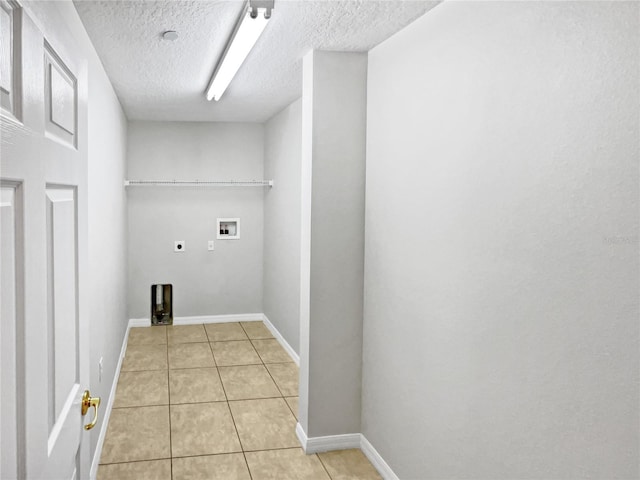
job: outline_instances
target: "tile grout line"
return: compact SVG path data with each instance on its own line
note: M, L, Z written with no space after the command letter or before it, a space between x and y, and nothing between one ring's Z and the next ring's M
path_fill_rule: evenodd
M262 357L255 347L253 340L255 340L250 338L250 342L252 346L258 355L262 362L262 364L279 392L280 392L281 396L276 398L282 398L289 411L291 412L297 423L297 417L295 413L294 413L286 400L284 395L278 384L273 376L270 371L267 365ZM243 453L245 456L245 462L246 460L246 455L243 447ZM243 329L244 331L244 327L240 324ZM245 329L245 333L248 335ZM290 363L288 362L282 362L285 363ZM248 461L247 464L248 467Z
M129 346L136 347L141 347L159 345L173 345L178 344L201 343L219 343L236 342L256 340L277 340L271 337L267 338L254 338L248 337L236 339L219 340L213 339L209 339L207 334L207 340L180 341L176 341L170 344L165 342L166 343L158 343L154 342L146 343L133 343Z
M220 403L227 402L246 401L259 400L280 399L293 398L298 398L297 396L285 395L275 395L277 396L255 397L247 397L224 400L209 400L198 402L183 402L160 404L150 404L132 405L116 407L112 409L122 410L138 408L153 407L192 405L199 405L211 403ZM210 369L214 367L206 367Z
M258 355L261 360L264 367L267 371L273 382L280 393L286 405L289 410L293 415L295 420L297 421L297 416L292 410L285 398L285 396L280 388L280 387L268 368L267 364L262 357L255 347L253 343L253 339L249 338L252 346ZM242 329L246 331L240 323ZM281 362L284 363L290 363L290 362ZM292 363L296 362L291 362Z
M257 364L253 364L231 365L220 365L223 366L234 366L255 365L264 364L264 363L261 357L254 347L248 334L240 322L236 322L238 323L245 334L247 338L242 340L228 340L224 342L234 342L232 341L239 342L243 342L248 341L252 348L254 352L257 356L261 363ZM213 347L210 343L221 343L219 342L213 342L209 341L210 345L213 352ZM206 327L205 330L206 332Z
M297 423L298 420L296 412L294 412L291 406L287 401L286 398L296 398L294 397L283 397L289 409L294 416L294 417Z
M264 364L264 367L268 373L273 382L280 393L282 398L284 399L284 395L278 384L273 376L267 366L267 364ZM287 403L286 401L285 399L285 403Z
M317 452L315 455L317 457L326 473L329 478L329 479L333 479L333 478L329 472L321 457Z
M171 479L173 479L173 459L172 444L171 431L172 427L171 422L171 397L170 374L169 355L168 334L168 330L165 326L165 331L167 343L167 390L169 405L168 404L169 436L169 445L170 465L170 469Z
M265 365L268 363L295 363L292 358L290 362L269 362L265 361L260 353L256 347L254 343L254 340L275 340L277 343L277 340L273 338L261 339L257 338L255 339L250 339L252 347L255 349L258 354L259 357ZM288 354L286 356L290 358ZM278 344L278 346L282 347Z
M253 342L255 340L263 340L276 339L271 335L270 337L264 338L252 338L241 323L239 322L241 327L245 332L252 347L257 354L263 364L265 364L264 360L256 348ZM264 326L264 322L260 322L263 326Z
M252 340L250 337L249 342L253 350L256 354L264 366L264 360L258 351L253 343L253 338Z
M258 354L258 355L264 364L275 364L296 363L287 352L286 352L275 338L271 337L272 338L260 338L250 339L252 345ZM256 347L253 341L264 341L266 340L271 340L275 341L277 346L283 350L285 354L288 359L287 361L268 361L264 360L262 356Z
M252 347L256 352L262 363L265 367L266 369L266 365L265 362L263 358L258 351L255 346L253 342L253 339L250 339L250 343Z
M231 452L209 453L204 454L184 455L173 457L177 459L186 458L193 458L217 456L232 455L242 453L242 451L235 451ZM114 462L102 464L100 465L113 465L133 463L148 462L166 460L170 460L170 457L162 457L164 458L159 458L136 460L130 460L119 462ZM279 447L277 448L268 448L256 450L246 450L247 453L268 452L287 450L300 450L302 447ZM308 456L318 455L316 453Z
M249 472L249 476L251 480L253 480L253 478L250 467L249 468L248 460L247 460L245 451L243 449L242 454L245 461L245 463L247 467L247 471Z
M251 479L253 479L253 477L248 462L244 448L241 443L243 458L244 456L246 466L249 473ZM242 329L249 340L250 344L254 350L255 351L255 348L249 337L249 335L243 325L239 321L239 324L241 328ZM256 352L257 353L258 357L262 362L262 359L257 351ZM233 418L233 414L231 411L232 418L234 422L234 427L235 425L235 419ZM264 362L262 364L265 369ZM279 390L276 384L276 388ZM230 406L229 404L229 408L231 412Z
M233 413L230 407L229 401L226 402L226 403L233 423L240 446L243 457L251 480L252 479L253 479L251 472L245 453L245 448L240 437ZM221 382L222 384L222 379ZM226 391L225 394L226 396Z
M194 458L218 456L232 455L242 453L244 451L235 451L231 452L209 453L204 454L184 455L173 457L167 457L144 459L122 461L106 463L102 463L99 465L117 465L133 463L152 462L166 460L171 460L171 458L181 459L184 458ZM277 448L268 448L256 450L246 450L245 453L270 452L288 450L300 450L302 447L279 447ZM311 456L317 456L317 454L312 454Z
M136 460L130 460L126 462L122 462L102 463L102 452L101 457L98 461L98 471L101 465L108 465L116 463L127 463L147 461L164 460L167 458L156 459ZM136 345L129 342L129 337L132 331L128 330L127 335L127 343L126 347L124 351L123 360L122 366L124 366L124 361L131 346L135 347ZM118 392L120 388L120 378L118 378L114 395L112 410L116 409L125 408L130 408L128 407L115 407L115 400L118 395ZM110 417L109 422L106 426L108 432L111 420ZM128 371L120 369L120 373L128 373ZM163 371L161 370L141 370L144 371ZM163 405L150 405L153 406L165 406ZM147 344L150 345L159 345L161 344ZM165 330L165 336L166 334L166 328ZM105 439L106 442L106 436Z
M110 465L123 465L132 463L153 462L167 460L171 461L171 457L164 457L160 458L143 459L133 460L122 461L106 463L102 463L98 464L101 466Z
M132 373L141 372L148 372L170 370L189 370L201 368L213 368L210 366L197 366L195 367L189 367L171 368L153 369L131 370L124 370L123 372L127 373L134 372ZM215 365L221 367L235 367L240 366L263 365L282 365L289 364L295 362L269 362L266 364L261 361L258 363L245 363L226 365Z
M239 435L237 425L230 406L230 402L220 371L213 349L213 343L222 343L248 341L261 363L243 363L239 365L229 365L225 367L239 367L260 365L264 367L280 395L275 397L246 398L233 400L237 401L243 401L262 400L282 398L295 419L296 416L288 402L285 395L268 368L269 364L281 364L296 363L291 360L282 362L266 362L254 344L254 340L274 340L273 336L266 338L251 338L242 323L237 322L247 338L240 340L212 340L207 331L205 323L201 325L205 332L205 340L168 343L169 329L165 328L166 343L162 344L166 346L167 365L166 372L168 383L169 407L169 428L171 473L173 477L173 458L171 430L171 408L175 405L195 405L203 403L221 403L221 401L215 402L197 402L181 404L174 404L171 398L171 389L170 384L171 370L189 370L207 368L212 367L184 367L175 369L171 368L169 360L169 347L176 345L183 345L203 343L209 343L210 351L214 360L214 364L225 398L225 402L231 417L250 478L253 478L245 452L252 452L282 450L295 450L301 447L264 448L256 450L246 450ZM222 452L218 454L194 455L186 455L174 458L186 458L204 456L229 454L234 452ZM143 369L141 370L132 370L129 372L162 371L166 369ZM149 461L151 460L134 460L126 462L112 462L115 464ZM317 455L327 475L331 478L322 460ZM151 346L160 344L151 343L131 346ZM118 408L139 408L140 406L132 405ZM154 461L163 459L150 459Z
M214 358L214 363L216 363L216 369L225 398L227 407L234 426L234 430L236 431L236 435L238 439L245 464L251 480L253 479L246 457L244 453L244 448L242 444L232 411L230 407L229 402L224 383L221 377L219 369L217 367L217 362L215 359L215 355L213 351L213 348L210 341L209 345L212 355Z
M240 339L236 339L218 340L212 339L209 335L207 330L206 325L204 325L205 331L205 333L207 336L209 343L218 342L242 341L249 340L249 339L241 325L240 326L241 329L245 337ZM215 325L217 324L213 324L211 325Z
M278 398L282 398L282 399L290 412L291 412L296 422L297 422L297 416L293 411L290 406L281 390L277 383L271 374L271 373L265 363L265 365L264 366L276 387L281 394L281 397L276 397ZM294 428L294 433L295 431L295 426Z
M216 340L210 338L205 325L218 325L216 324L198 324L203 326L207 340L175 341L171 344L198 343L225 342L261 340L278 340L272 335L265 337L251 337L246 331L242 324L238 322L245 335L245 338L238 339ZM168 330L165 328L166 341L163 343L154 342L144 343L131 343L130 346L136 347L140 346L163 345L170 345L168 341ZM136 328L141 328L145 329L149 327L133 327ZM173 327L175 328L182 327L181 325Z
M131 370L122 370L123 373L129 373L152 372L159 372L169 370L177 371L182 370L191 370L205 368L213 368L213 366L196 366L194 367L186 367L162 369L153 369ZM293 362L273 362L263 363L262 361L259 363L245 363L225 365L213 365L219 367L236 367L247 366L264 365L266 368L266 365L279 365L296 364ZM297 396L295 395L288 395L291 396Z
M251 342L252 347L256 352L261 361L263 366L269 375L272 381L283 398L284 396L279 386L273 377L262 357L255 347L253 343L252 339L250 339L250 344ZM240 326L244 329L244 327ZM286 399L285 402L286 404Z
M227 396L225 387L221 377L217 362L215 358L215 354L214 353L210 343L210 349L214 362L217 375L219 379L222 390L225 397L225 402L228 402L228 396ZM197 402L200 403L204 403L202 402Z
M257 354L261 361L263 365L273 382L277 389L280 393L282 398L284 399L284 395L282 391L271 373L268 368L267 365L262 357L255 347L256 346L252 343L254 339L249 338L252 347ZM241 328L246 332L244 333L248 335L248 334L242 325L243 324L240 324ZM286 404L290 411L291 409L288 405L288 404L285 399L285 404ZM288 362L282 362L285 363L290 363ZM296 419L297 421L297 416Z

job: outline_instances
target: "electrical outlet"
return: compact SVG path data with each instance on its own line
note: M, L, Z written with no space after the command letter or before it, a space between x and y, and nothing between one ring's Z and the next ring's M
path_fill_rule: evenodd
M99 382L103 381L102 380L103 372L103 357L101 357L99 361Z
M185 241L183 240L179 241L175 241L174 244L174 252L182 252L186 250Z
M214 242L213 240L209 240L208 243L208 251L214 251Z

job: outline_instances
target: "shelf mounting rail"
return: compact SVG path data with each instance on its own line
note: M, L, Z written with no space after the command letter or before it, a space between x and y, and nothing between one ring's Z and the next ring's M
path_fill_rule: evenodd
M133 186L154 187L221 187L273 187L273 180L261 180L239 181L235 180L223 181L209 181L193 180L189 181L167 180L124 180L124 186L127 187Z

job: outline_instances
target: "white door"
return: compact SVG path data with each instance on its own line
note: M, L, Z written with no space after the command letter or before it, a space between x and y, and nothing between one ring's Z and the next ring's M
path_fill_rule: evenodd
M93 417L93 408L83 417L81 413L81 401L84 390L89 388L88 322L85 302L87 274L87 79L86 62L59 12L57 2L37 2L0 0L1 39L0 52L1 140L0 184L1 268L0 371L0 478L56 479L89 478L89 433L82 428Z

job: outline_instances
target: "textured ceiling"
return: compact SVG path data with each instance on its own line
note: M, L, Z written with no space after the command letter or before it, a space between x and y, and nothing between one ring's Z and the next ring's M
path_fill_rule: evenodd
M346 51L367 51L437 5L438 1L414 0L323 0L276 0L272 18L256 45L219 102L207 102L204 93L212 73L243 7L242 0L124 0L73 0L76 8L112 82L128 118L132 120L211 121L242 121L263 122L301 95L303 55L311 49ZM167 30L176 30L181 37L172 42L161 39L161 34Z

